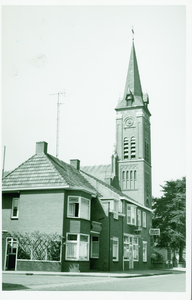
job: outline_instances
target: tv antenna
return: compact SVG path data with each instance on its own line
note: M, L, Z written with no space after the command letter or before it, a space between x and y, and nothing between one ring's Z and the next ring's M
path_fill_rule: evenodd
M50 94L50 96L58 95L57 96L57 125L56 140L56 155L57 159L59 155L59 132L60 116L60 105L64 104L65 103L59 102L59 96L62 95L65 97L66 95L66 91L64 91L66 90L55 93Z

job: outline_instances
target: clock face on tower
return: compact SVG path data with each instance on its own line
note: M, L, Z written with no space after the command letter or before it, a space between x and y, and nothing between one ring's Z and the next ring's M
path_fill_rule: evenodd
M125 123L127 127L128 126L129 127L133 125L133 119L130 117L129 117L125 119Z

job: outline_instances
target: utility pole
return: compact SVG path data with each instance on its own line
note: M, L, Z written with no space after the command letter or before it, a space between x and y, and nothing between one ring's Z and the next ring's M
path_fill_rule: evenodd
M64 104L65 103L60 103L59 100L59 96L62 95L65 97L66 94L65 89L63 92L59 92L50 94L51 96L56 95L57 95L57 124L56 139L56 156L58 159L59 151L59 131L60 115L60 105Z

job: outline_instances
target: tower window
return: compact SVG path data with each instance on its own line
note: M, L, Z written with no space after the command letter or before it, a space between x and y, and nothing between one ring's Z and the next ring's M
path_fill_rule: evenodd
M128 148L128 139L126 136L124 139L124 159L128 159L128 151L129 153Z
M131 139L131 158L136 158L136 141L134 136L132 136Z

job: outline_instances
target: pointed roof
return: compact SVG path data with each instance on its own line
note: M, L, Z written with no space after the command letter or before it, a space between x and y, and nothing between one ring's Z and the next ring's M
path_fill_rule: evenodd
M141 85L140 78L137 61L134 43L134 39L132 42L132 45L130 57L128 69L127 73L125 86L123 98L118 104L117 108L123 108L127 107L126 99L127 95L131 95L132 98L133 96L134 104L135 105L139 105L143 106L144 105L143 100L143 94Z
M34 189L67 188L85 190L93 194L96 194L96 191L91 185L81 174L81 173L72 166L47 153L36 154L30 158L14 170L2 178L2 191L15 190Z
M131 90L131 93L135 96L143 97L141 96L143 95L142 91L140 79L138 67L136 55L134 43L134 40L132 43L132 47L130 57L128 70L126 80L126 81L123 100L124 99L125 100L127 93L128 95Z

